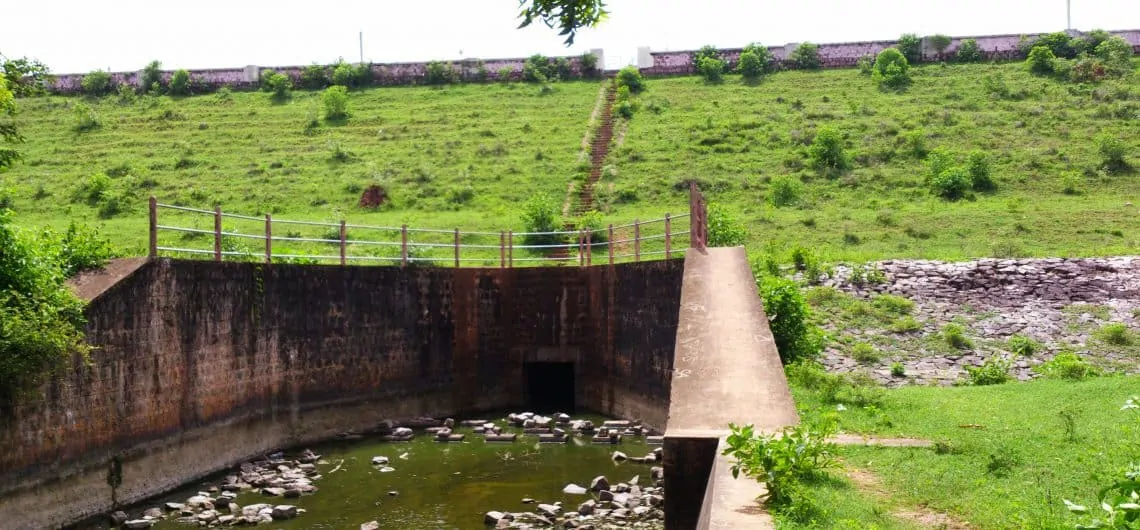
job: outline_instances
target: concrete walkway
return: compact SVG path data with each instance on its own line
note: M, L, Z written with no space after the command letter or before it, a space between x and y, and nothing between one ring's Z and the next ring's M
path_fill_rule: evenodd
M704 252L690 249L686 257L671 390L670 410L666 428L665 477L668 499L704 499L704 506L666 506L667 529L718 528L751 529L772 528L772 519L761 510L755 498L765 490L753 479L731 479L730 459L720 455L722 440L729 432L729 423L740 425L751 424L763 432L773 432L798 422L799 419L743 247L731 248L711 248Z

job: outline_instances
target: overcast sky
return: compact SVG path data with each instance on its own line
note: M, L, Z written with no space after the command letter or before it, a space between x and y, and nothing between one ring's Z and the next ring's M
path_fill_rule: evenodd
M739 0L610 0L611 17L599 27L582 32L572 48L566 49L557 33L541 25L517 31L517 0L360 1L356 0L293 1L211 0L178 3L137 0L94 2L87 0L28 0L3 2L0 53L10 56L31 56L43 60L57 73L87 72L94 69L137 70L150 60L159 58L167 69L305 64L359 59L358 31L364 34L364 60L386 62L440 59L516 57L540 53L548 55L577 54L595 47L604 49L608 68L634 61L638 45L658 50L691 49L708 43L720 47L738 47L755 40L770 45L804 41L829 42L896 38L901 33L966 35L1050 31L1066 29L1066 0ZM1072 23L1076 29L1140 29L1140 0L1072 0Z

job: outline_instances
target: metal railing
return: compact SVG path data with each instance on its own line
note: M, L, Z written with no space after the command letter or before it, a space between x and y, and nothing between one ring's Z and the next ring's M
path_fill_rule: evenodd
M381 263L411 265L509 267L533 265L572 265L585 266L678 257L686 246L703 249L707 241L706 206L694 183L690 189L690 212L642 221L637 220L590 230L569 230L545 232L479 231L421 228L356 224L344 220L329 222L273 219L271 215L253 216L223 212L220 206L210 210L161 203L151 196L149 207L149 256L166 256L274 263ZM212 241L212 245L183 245L200 240ZM212 219L212 226L201 227L203 219ZM249 241L262 248L252 249Z

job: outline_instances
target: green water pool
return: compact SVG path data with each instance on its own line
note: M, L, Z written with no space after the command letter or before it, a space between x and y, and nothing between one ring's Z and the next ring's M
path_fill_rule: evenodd
M278 521L260 527L278 529L359 529L362 522L377 521L380 529L484 529L483 516L488 511L533 511L535 506L522 503L528 498L544 504L563 501L569 511L591 496L562 493L569 483L587 487L595 476L605 475L612 484L639 476L642 483L649 482L651 465L627 461L615 462L611 457L616 450L633 457L645 455L652 450L643 437L624 436L620 444L593 444L589 436L571 436L565 444L538 443L538 436L524 435L505 420L505 414L481 416L504 427L504 432L520 432L518 440L512 443L489 443L469 427L457 426L454 432L466 435L464 442L441 443L419 429L411 442L384 442L367 435L357 440L329 442L308 447L322 456L316 466L322 477L312 483L319 491L297 498L268 497L255 490L241 492L234 502L242 506L260 503L293 505L306 511L295 519ZM210 480L202 481L127 510L132 518L139 517L144 509L168 502L181 502L212 485L219 484L226 472ZM370 462L374 456L387 456L394 471L384 472ZM169 518L152 527L158 529L191 528ZM591 414L575 414L573 419L587 419L600 426L606 418ZM285 453L287 458L301 449Z

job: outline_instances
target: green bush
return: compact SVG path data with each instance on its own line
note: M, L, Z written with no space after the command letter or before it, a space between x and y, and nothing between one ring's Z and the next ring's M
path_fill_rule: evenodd
M933 48L936 50L940 57L944 54L945 50L949 47L952 42L952 37L942 34L936 34L928 37L927 38Z
M1035 372L1048 379L1057 379L1077 381L1100 376L1102 371L1089 363L1073 352L1063 352L1058 354L1052 359L1033 368Z
M1126 346L1132 344L1134 340L1133 334L1124 323L1112 323L1104 325L1093 334L1100 340L1111 345Z
M170 82L170 94L178 96L185 96L190 94L190 75L188 71L184 69L179 69L173 73Z
M514 72L513 68L507 66L499 69L496 74L496 79L503 82L509 82L512 78Z
M902 142L904 151L913 158L920 159L926 157L929 152L926 142L927 132L922 129L916 129L902 134L899 138Z
M708 83L720 83L723 79L723 74L725 67L725 62L713 57L702 57L699 61L697 67L698 72Z
M745 51L740 54L737 67L737 70L745 80L754 80L759 78L765 73L766 63L754 51Z
M616 78L616 83L617 87L628 87L631 93L636 94L642 92L646 88L644 79L638 69L633 66L627 66L618 71Z
M908 71L909 67L908 60L901 51L893 48L887 48L879 53L875 60L873 76L882 88L897 90L907 87L911 82Z
M852 358L857 362L863 364L872 364L878 362L881 358L880 353L875 350L874 346L868 343L860 342L853 345L851 349Z
M917 63L921 61L922 57L922 39L915 34L903 34L899 39L897 46L898 50L909 63Z
M954 157L946 148L936 148L927 156L927 164L928 172L927 179L934 194L948 200L957 200L963 197L973 186L970 173L966 168L954 166Z
M966 170L970 179L972 189L976 191L990 191L996 188L996 184L992 178L990 166L987 155L981 151L974 151L969 154L967 161Z
M871 302L873 307L882 312L899 316L903 316L911 314L915 307L915 303L907 298L895 295L887 294L880 294L872 298Z
M876 384L874 380L865 374L859 373L845 374L828 372L819 362L803 360L786 365L785 369L789 382L807 389L818 391L823 402L829 404L841 404L862 407L880 405L885 397L885 390Z
M874 72L875 57L868 55L864 55L859 58L855 64L861 75L872 75Z
M765 435L757 433L751 425L741 427L730 425L731 433L726 439L726 447L722 453L734 459L731 469L734 478L738 478L741 473L764 483L766 490L764 501L770 508L781 512L805 501L799 492L803 491L803 482L820 476L829 468L838 467L835 444L829 440L837 433L837 422L829 416L817 424L802 423L785 429L777 435ZM802 511L811 507L799 506L795 510Z
M154 60L149 63L144 67L141 82L141 91L146 92L161 92L162 86L162 66L160 61Z
M569 80L573 79L573 74L574 74L572 65L568 58L564 57L555 58L553 65L553 70L558 80Z
M430 85L440 85L454 83L458 80L458 73L453 69L451 64L438 61L432 61L427 64L426 69L425 82Z
M81 83L81 89L84 94L95 96L100 96L108 93L111 88L111 77L108 72L100 70L94 70L82 78Z
M891 323L888 329L893 333L909 333L918 331L922 329L922 324L914 318L910 316L906 316L898 319Z
M1109 133L1102 133L1096 137L1096 142L1099 154L1101 158L1101 164L1104 169L1112 173L1123 172L1131 168L1125 157L1128 147L1118 138Z
M842 135L832 127L821 127L817 133L808 151L809 158L813 168L820 170L829 170L842 171L850 168L850 161L844 150Z
M261 86L262 90L272 93L273 98L279 101L287 99L292 88L292 81L290 77L284 74L278 73L271 70L266 70L261 77Z
M708 237L707 245L711 247L727 247L744 245L747 239L747 232L745 226L735 218L731 212L716 203L709 203L707 215Z
M715 46L709 45L705 45L695 52L692 58L692 65L699 71L701 62L705 59L720 59L720 52Z
M895 361L891 364L890 368L890 372L893 377L905 377L905 366L900 362Z
M77 132L87 132L101 127L102 123L99 117L89 105L81 102L75 105L73 111L74 122L73 129Z
M73 250L64 253L58 246L59 240L50 231L34 234L22 232L13 225L10 212L0 210L0 280L0 404L9 405L18 397L39 386L54 369L62 367L75 354L86 355L90 348L84 342L83 327L84 323L83 304L64 283L69 272L76 270L89 261L87 256ZM80 236L72 235L72 242Z
M326 67L322 65L314 63L303 70L300 79L300 84L303 88L311 90L320 89L324 88L329 85L329 78Z
M1015 334L1008 339L1007 346L1010 352L1016 355L1023 356L1031 356L1041 349L1042 345L1036 341L1024 335L1019 334Z
M758 43L750 43L743 48L742 53L752 53L758 58L761 68L760 74L771 73L775 68L775 59L768 47Z
M636 105L633 101L627 99L619 102L616 109L616 112L619 117L626 119L632 119L635 113Z
M322 95L322 103L324 108L325 118L328 120L342 120L349 117L348 100L348 93L346 87L339 85L336 85L326 88Z
M944 326L941 332L943 340L951 347L962 350L973 348L973 343L965 334L965 329L962 325L955 323L949 323Z
M531 196L523 205L520 215L527 233L524 239L525 245L552 245L564 243L565 238L558 234L549 233L563 230L557 201L548 195L541 193Z
M1072 58L1077 55L1078 49L1074 47L1074 41L1082 41L1077 43L1077 48L1083 48L1087 44L1081 39L1072 39L1067 33L1062 31L1043 35L1033 42L1032 48L1041 47L1048 49L1055 57L1064 58Z
M598 64L598 56L592 53L586 52L580 58L580 65L581 75L584 77L594 77L599 73Z
M955 55L956 61L967 63L972 63L981 61L983 57L981 50L975 39L966 39L960 43Z
M774 339L782 362L788 364L803 359L812 359L822 351L824 341L822 331L811 322L811 311L804 298L798 284L792 280L778 277L765 276L757 282Z
M794 177L787 175L780 175L772 179L769 186L769 202L774 206L779 207L792 206L798 202L801 194L801 185L799 180Z
M1012 377L1009 372L1012 365L1010 361L994 356L990 356L980 367L966 366L967 376L967 382L969 385L978 386L1000 384L1010 381Z
M1132 71L1131 59L1134 51L1132 45L1121 37L1114 36L1105 40L1095 47L1094 55L1102 60L1111 75L1120 76Z
M1054 73L1055 69L1056 56L1048 47L1042 46L1035 46L1030 51L1026 60L1026 63L1031 73L1038 75L1049 75Z
M540 54L534 54L525 61L523 68L523 77L524 81L540 83L545 83L555 77L555 72L550 60L546 57Z
M795 65L799 68L813 70L818 69L822 66L822 62L819 53L818 45L808 42L799 45L792 53L790 58Z

